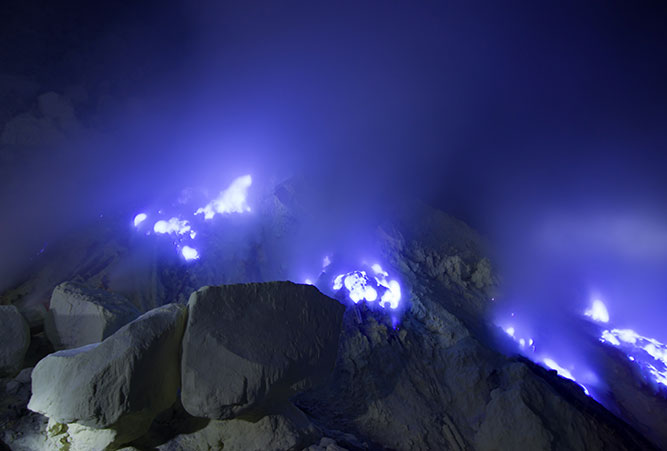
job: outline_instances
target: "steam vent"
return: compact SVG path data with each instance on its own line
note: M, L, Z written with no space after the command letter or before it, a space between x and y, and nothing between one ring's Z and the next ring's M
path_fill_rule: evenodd
M0 451L562 451L667 450L667 2L482 2L130 0L6 0L0 3Z

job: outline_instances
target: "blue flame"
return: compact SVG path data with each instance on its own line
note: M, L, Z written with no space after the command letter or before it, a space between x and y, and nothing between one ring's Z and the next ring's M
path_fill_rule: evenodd
M653 338L644 336L631 329L614 329L602 330L600 341L614 346L624 351L630 361L634 362L646 375L647 372L655 382L667 386L667 345Z
M667 387L667 344L661 342L654 338L644 336L632 329L626 328L606 328L600 330L599 341L622 350L626 355L629 361L636 365L647 379ZM591 371L557 363L553 356L555 349L541 349L546 347L542 343L538 352L536 348L535 341L521 332L515 323L516 315L512 312L510 321L499 321L505 334L518 344L520 353L534 361L556 371L561 376L571 380L581 385L587 395L590 395L588 388L581 383L581 379L589 386L596 389L599 380ZM610 316L606 306L601 300L596 298L591 303L590 307L584 311L583 315L595 323L602 325L610 322Z
M186 261L190 261L199 259L199 254L197 250L189 246L186 245L182 247L181 253L183 257L184 257Z
M165 219L159 219L153 224L152 231L159 235L171 235L176 238L174 244L186 261L196 260L200 258L199 252L193 247L189 245L183 245L183 241L190 242L199 235L194 225L195 216L203 213L205 219L211 219L217 214L245 213L251 211L247 201L248 190L252 183L252 178L249 174L236 178L226 190L221 191L218 197L210 202L205 206L192 211ZM148 213L143 212L136 215L133 220L134 227L138 229L149 217ZM157 209L156 216L164 215L163 209ZM183 215L191 218L184 219Z
M160 234L172 234L183 235L192 231L192 228L190 224L187 220L182 220L176 217L173 217L168 220L160 220L155 223L153 229L155 233Z
M400 283L396 280L388 278L389 274L378 264L374 264L371 268L375 275L370 277L366 270L359 270L337 275L334 279L332 287L335 292L345 291L345 297L355 304L364 301L368 303L372 303L380 299L379 305L384 308L388 306L393 310L398 308L402 297Z
M605 323L609 323L609 314L607 309L604 303L600 300L596 299L593 302L590 308L584 312L584 315L589 317L595 321Z
M200 208L195 211L195 215L203 214L206 220L212 219L217 214L242 213L252 211L247 202L247 193L249 188L252 184L252 177L249 175L245 175L234 180L228 188L220 192L219 196L210 202L205 206Z
M139 213L134 217L133 222L134 226L137 227L147 219L147 214L143 213Z

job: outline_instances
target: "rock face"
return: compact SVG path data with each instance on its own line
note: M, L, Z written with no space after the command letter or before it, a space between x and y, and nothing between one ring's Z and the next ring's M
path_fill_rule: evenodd
M156 449L162 451L179 451L183 450L194 451L224 450L245 451L269 451L302 450L311 444L319 441L321 436L317 429L302 412L292 406L287 406L283 411L270 414L255 422L237 419L225 420L212 420L183 430L183 418L178 414L172 419L157 419L158 427L153 427L147 438L132 443L140 449Z
M50 303L50 308L45 320L45 329L48 337L55 349L71 349L94 343L100 342L140 315L139 311L123 296L72 282L66 282L59 285L54 289Z
M30 343L30 332L28 324L15 306L9 305L7 306L0 306L0 377L9 376L13 376L21 370L23 360Z
M226 419L241 415L258 418L285 402L294 394L323 381L333 368L344 307L336 301L320 293L315 287L284 282L204 287L193 294L188 302L189 316L183 343L182 372L182 400L184 408L192 415L214 419Z
M80 426L97 429L108 429L112 431L97 431L117 444L126 442L143 434L157 413L169 407L176 400L180 381L179 350L186 319L186 309L182 305L170 304L148 312L122 328L101 343L88 345L80 348L56 352L41 360L32 372L32 396L27 408L48 416L52 421L78 430ZM87 428L84 435L90 432Z
M543 450L560 449L654 449L648 441L585 394L579 386L522 358L507 357L493 350L484 325L484 312L492 279L484 276L486 265L478 252L480 246L473 233L465 225L436 212L430 217L427 211L412 216L411 227L388 224L379 231L380 240L384 242L385 260L401 271L401 278L409 287L409 307L396 329L387 313L359 304L346 311L336 366L329 384L296 397L296 404L310 416L323 432L345 447L358 448L353 442L338 436L336 430L355 435L370 449L422 450L439 449L465 450L469 449L490 450L519 449Z
M498 283L478 235L458 220L419 204L405 208L400 218L379 225L375 247L384 268L401 281L404 309L398 323L386 312L361 303L347 309L340 320L343 308L311 287L279 282L204 288L191 295L182 362L176 364L182 380L182 407L168 409L157 416L148 432L129 444L140 449L180 450L185 449L308 449L314 451L349 449L482 449L655 449L632 426L664 449L664 398L641 388L624 355L608 357L603 375L613 375L610 393L627 425L582 392L581 387L521 357L500 354L487 314ZM35 369L35 394L32 405L60 414L48 423L37 412L15 419L2 440L16 444L23 431L39 430L41 439L79 449L98 449L137 437L157 410L175 398L176 384L143 404L135 401L141 393L161 390L164 371L156 356L170 354L138 331L128 334L122 329L96 347L51 355ZM80 275L90 285L116 288L107 276L124 266L142 282L121 291L145 309L165 298L185 302L195 283L214 278L218 282L274 279L287 259L276 258L301 231L293 225L298 217L289 191L273 199L277 225L249 233L227 234L224 243L211 233L215 256L228 254L221 267L203 260L187 265L166 260L163 253L145 252L157 261L123 266L123 240L111 245L117 230L101 236L98 245L65 246L31 279L1 298L5 303L33 299L29 293L48 293L55 282ZM284 414L287 397L307 414L306 423ZM629 366L622 373L617 357ZM272 246L270 240L283 240L282 244ZM178 346L167 339L169 350ZM162 431L152 436L157 424Z

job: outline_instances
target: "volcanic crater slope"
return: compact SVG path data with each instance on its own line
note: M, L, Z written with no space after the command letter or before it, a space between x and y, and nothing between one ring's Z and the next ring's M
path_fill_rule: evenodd
M279 262L283 244L298 236L303 223L297 193L289 184L268 196L259 212L260 224L238 233L224 245L234 250L234 257L203 259L187 267L156 252L132 274L118 270L132 255L130 241L113 221L95 225L106 233L84 232L62 249L79 249L61 260L57 244L19 284L0 298L17 306L1 308L0 315L31 314L31 323L2 344L2 353L16 355L0 385L0 439L13 450L47 449L274 450L442 449L477 450L514 449L653 449L655 445L584 393L580 386L521 357L503 355L495 350L493 328L485 319L490 300L499 284L478 234L459 221L419 203L400 204L392 219L378 224L374 238L385 266L400 275L403 286L402 316L398 322L392 311L361 302L353 305L323 288L268 280L286 278ZM98 341L79 348L78 338L57 341L57 353L45 334L43 313L35 315L34 303L48 303L62 325L74 319L56 305L72 305L71 313L87 311L77 319L87 341L92 329ZM220 285L213 280L216 274L243 282L259 278L267 282ZM120 312L122 326L114 319L111 329L102 328L108 311ZM53 289L68 280L77 280L74 290ZM284 192L293 193L287 203Z

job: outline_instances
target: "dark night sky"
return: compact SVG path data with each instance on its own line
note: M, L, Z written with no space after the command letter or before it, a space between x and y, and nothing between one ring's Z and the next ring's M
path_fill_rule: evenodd
M529 197L556 203L593 199L609 203L653 202L662 196L667 92L666 9L663 2L570 2L491 2L367 3L282 2L193 3L172 2L103 2L94 8L87 2L64 2L68 7L44 2L10 2L1 32L3 71L25 75L56 87L75 80L97 89L107 81L124 94L143 96L153 107L170 110L181 123L198 114L209 117L214 107L224 126L238 129L238 141L268 140L290 165L300 161L315 169L330 164L351 171L384 172L404 189L410 188L483 227L490 208Z
M154 194L167 179L171 189L239 170L281 174L303 171L317 176L324 197L336 190L360 195L360 202L389 202L396 193L415 194L468 221L492 239L507 276L509 292L553 305L553 294L568 296L616 280L615 290L643 294L637 318L656 308L667 315L661 274L667 260L667 107L667 3L660 1L624 2L237 2L99 2L3 2L0 32L0 71L38 82L42 89L61 91L71 85L84 85L94 98L109 100L80 106L78 116L92 128L112 129L112 139L92 138L65 153L5 168L1 200L11 230L37 214L49 218L54 229L64 226L78 212ZM555 274L570 278L567 291L554 281ZM31 234L48 234L36 226ZM631 278L619 283L618 273Z

